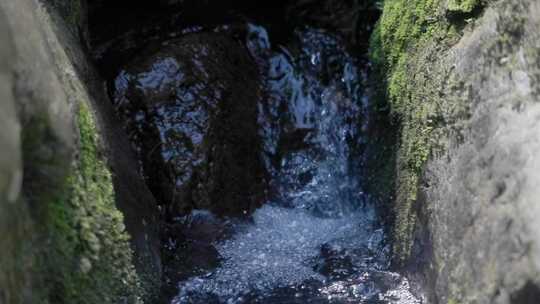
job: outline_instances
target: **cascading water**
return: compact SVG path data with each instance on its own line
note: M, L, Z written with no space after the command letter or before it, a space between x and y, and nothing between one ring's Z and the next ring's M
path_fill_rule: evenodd
M296 32L298 46L273 52L266 30L254 25L249 25L246 45L265 76L267 87L266 97L259 107L259 119L267 169L272 173L272 199L254 213L251 221L231 220L219 223L228 231L225 236L213 239L212 244L219 255L219 265L215 269L204 271L179 283L179 293L172 304L191 303L400 303L404 304L421 303L410 293L408 281L399 275L389 271L389 249L382 226L378 221L375 204L362 190L357 158L355 147L362 141L362 128L366 126L368 100L363 88L364 72L357 68L358 64L346 51L338 39L323 31L307 29ZM197 223L203 222L212 225L220 221L207 212L198 211L181 219L188 229L197 229Z

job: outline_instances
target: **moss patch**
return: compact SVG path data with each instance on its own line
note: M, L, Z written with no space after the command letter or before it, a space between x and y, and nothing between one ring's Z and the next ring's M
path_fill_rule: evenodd
M481 0L449 0L447 5L447 9L452 12L469 13L470 13L481 4Z
M400 134L396 168L396 191L394 237L394 253L398 262L404 262L410 253L415 222L415 215L413 205L417 198L418 183L424 166L431 154L434 146L438 145L434 131L441 122L437 104L440 102L440 88L446 85L450 72L431 64L439 59L435 57L451 47L460 37L460 26L445 17L445 0L387 0L384 4L383 13L370 40L370 56L377 70L377 76L385 82L384 90L392 118L400 124ZM458 0L460 5L473 5Z
M50 281L46 282L50 303L140 303L139 284L132 262L132 255L127 234L124 227L122 214L116 209L110 171L99 154L97 132L92 115L87 105L82 103L77 116L80 135L80 147L79 154L70 175L66 178L64 193L51 202L47 210L46 222L48 227L50 243L42 264Z

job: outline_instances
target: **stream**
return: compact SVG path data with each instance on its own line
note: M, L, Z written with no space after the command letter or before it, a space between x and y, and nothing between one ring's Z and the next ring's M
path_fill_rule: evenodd
M264 27L249 24L246 45L258 65L268 88L264 100L259 104L258 115L259 132L262 137L265 165L271 174L270 183L273 196L247 220L230 218L220 219L205 210L195 210L189 215L176 219L199 245L215 253L216 261L212 267L205 267L178 283L178 293L171 304L194 303L392 303L409 304L422 303L411 294L408 280L390 270L390 249L384 229L379 220L375 203L362 189L361 165L363 156L358 147L364 142L363 131L367 127L369 99L366 87L366 65L349 55L340 40L325 31L307 28L295 31L296 43L290 49L282 46L273 47ZM221 237L205 237L208 231L221 231Z

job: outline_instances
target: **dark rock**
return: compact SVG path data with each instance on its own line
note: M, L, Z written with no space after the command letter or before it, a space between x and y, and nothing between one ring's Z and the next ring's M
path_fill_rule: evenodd
M162 297L165 302L169 302L178 292L178 283L193 277L208 273L219 266L221 258L215 246L216 242L224 239L230 234L229 227L225 221L216 217L208 211L195 210L190 214L178 220L167 228L163 240L163 259L165 263L164 272L164 285L162 289Z
M350 257L343 249L334 248L330 245L326 244L322 246L321 251L320 259L322 259L322 263L318 264L315 270L327 277L331 280L339 280L350 276L356 271Z
M527 282L523 287L514 294L511 297L511 303L520 304L532 304L537 303L540 299L540 287L531 282Z
M350 46L356 48L360 54L367 52L369 37L372 30L379 16L380 12L377 1L365 0L344 1L338 0L292 0L288 2L287 9L288 20L291 20L299 26L303 26L306 24L319 28L325 28L341 35L347 42Z
M237 42L223 34L211 33L194 33L147 50L128 65L119 74L115 81L114 103L118 113L125 122L126 129L138 153L147 182L160 203L167 206L172 215L187 213L191 208L208 209L222 215L249 213L259 206L264 196L265 182L265 171L260 156L260 142L257 123L257 103L260 98L260 85L257 69L246 50Z

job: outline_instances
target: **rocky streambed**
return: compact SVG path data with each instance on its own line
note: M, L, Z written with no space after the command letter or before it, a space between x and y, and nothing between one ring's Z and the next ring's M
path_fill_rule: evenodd
M245 14L241 18L231 15L229 23L193 26L143 46L113 74L109 87L112 101L140 161L140 171L161 207L165 227L162 231L165 293L163 301L175 303L346 303L365 302L388 303L421 303L411 293L407 279L390 270L389 241L377 201L363 190L364 156L370 114L369 65L365 56L350 56L351 45L338 33L328 29L291 25L288 33L281 28L280 39L273 39L272 32ZM107 61L107 51L101 60Z

